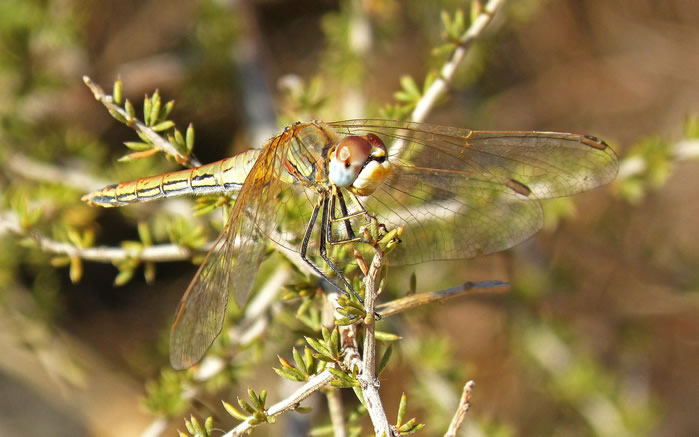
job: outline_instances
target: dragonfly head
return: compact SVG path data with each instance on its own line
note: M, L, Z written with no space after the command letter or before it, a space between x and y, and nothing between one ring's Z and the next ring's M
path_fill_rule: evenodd
M358 195L365 196L374 192L390 174L392 168L387 155L386 147L379 137L373 134L368 134L364 136L348 136L342 139L331 154L329 170L329 178L331 183L339 187L346 188Z

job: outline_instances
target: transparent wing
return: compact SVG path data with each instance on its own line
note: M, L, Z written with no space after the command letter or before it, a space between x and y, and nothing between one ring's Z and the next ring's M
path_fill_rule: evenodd
M171 331L170 348L170 358L172 366L177 369L187 368L198 362L221 331L228 301L228 295L231 290L238 304L243 305L252 286L264 254L266 237L272 227L273 215L269 214L280 189L280 175L287 148L286 136L282 134L269 142L261 153L245 180L226 225L206 257L179 303Z
M314 206L318 203L319 197L318 190L322 188L324 171L323 152L336 142L336 137L333 131L320 121L293 125L287 131L289 145L285 152L285 166L282 172L283 187L276 201L270 207L267 213L272 216L273 227L268 237L286 250L300 252L304 236L310 221ZM317 261L318 235L320 224L319 218L313 227L313 236L308 243L308 258Z
M476 131L418 123L366 119L330 123L341 135L374 133L382 138L391 151L390 161L395 165L391 176L375 193L364 200L366 209L389 227L404 226L403 242L391 255L393 262L410 264L439 259L459 259L504 250L528 238L542 227L543 217L539 199L575 194L614 180L618 167L616 155L604 142L588 136L547 132L498 132Z

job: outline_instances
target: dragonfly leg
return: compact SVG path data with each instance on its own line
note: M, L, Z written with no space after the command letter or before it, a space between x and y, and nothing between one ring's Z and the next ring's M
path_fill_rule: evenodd
M331 206L330 208L331 222L339 221L341 220L345 225L346 230L347 234L349 240L354 240L356 237L349 217L347 206L341 190L337 190L331 198ZM339 219L335 216L336 207L335 203L337 199L339 202L342 215ZM332 244L333 243L332 239L327 241Z
M329 282L342 293L348 295L348 291L344 290L334 281L325 274L314 264L307 258L307 252L314 225L318 217L321 206L323 207L323 222L327 222L327 214L328 204L327 197L324 197L315 205L304 236L299 253L303 261L318 275ZM328 257L325 242L326 231L324 223L321 225L320 248L320 255L324 260L338 276L352 294L359 298L357 293ZM363 302L360 297L360 301Z
M331 220L327 221L327 214L325 214L327 208L324 209L323 223L327 223L327 242L331 244L336 243L344 243L361 240L357 237L356 237L351 227L351 223L347 218L344 223L347 227L348 239L341 241L333 242L331 228L333 222L332 218L335 206L334 205L335 197L333 196L331 200L330 212ZM361 211L352 215L348 214L347 206L340 190L337 192L341 210L344 217L357 216L362 214L367 216L371 219L375 218L367 213L363 206L357 201ZM362 304L364 303L363 299L359 296L353 288L349 287L350 290ZM324 242L321 236L321 255L325 253ZM324 260L337 272L332 263L328 258L323 257ZM374 312L374 316L376 320L381 320L381 316L378 312ZM327 199L324 203L328 203ZM341 276L344 281L344 276Z
M376 228L378 235L371 235L371 237L367 239L363 234L362 237L357 237L356 241L360 241L369 244L374 244L378 240L388 233L388 229L386 227L383 223L378 222L378 219L367 211L356 194L351 193L351 199L359 210L359 214L363 214L366 218L368 223L376 222Z
M330 202L327 196L325 196L322 201L322 205L323 209L322 213L319 252L320 255L326 263L336 274L341 280L350 292L363 304L363 300L349 283L342 272L338 269L327 254L327 245L332 233L329 218L329 210Z
M342 191L333 191L330 207L330 218L328 225L331 229L333 224L342 221L345 225L347 236L335 239L331 231L328 234L327 243L332 245L359 242L372 243L372 241L368 241L362 236L358 236L356 232L352 227L351 219L357 217L363 216L370 221L375 218L367 212L359 201L353 197L352 199L358 207L358 211L349 214L346 201ZM335 215L337 208L335 204L336 200L339 202L341 215L339 217Z

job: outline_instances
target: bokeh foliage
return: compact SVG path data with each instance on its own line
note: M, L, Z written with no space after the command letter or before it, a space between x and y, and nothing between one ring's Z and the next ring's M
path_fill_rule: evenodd
M219 1L171 2L167 11L154 2L30 1L4 0L0 10L0 218L18 223L16 228L0 227L0 304L6 335L2 341L38 356L56 385L85 391L104 367L126 375L122 381L140 387L121 400L134 424L149 423L137 405L144 405L152 416L172 418L183 432L181 417L225 416L218 400L234 403L251 386L254 399L267 388L274 399L282 398L278 373L296 377L318 364L302 338L324 339L320 329L321 295L312 279L293 269L283 297L264 317L268 319L267 332L242 346L224 333L209 353L222 359L222 369L203 383L194 372L172 372L167 365L168 320L205 246L221 227L220 199L202 199L197 218L191 203L166 202L104 212L80 203L80 195L101 185L180 168L160 155L117 163L123 154L146 151L136 133L114 121L81 83L83 73L107 88L121 74L125 94L143 121L144 96L158 89L163 103L177 100L167 115L185 138L190 121L197 127L195 154L203 161L218 159L249 147L243 89L250 86L241 72L252 65L269 83L280 125L300 119L337 119L349 114L406 118L445 60L454 38L472 20L471 4L452 1L243 2L241 9ZM448 424L465 380L476 379L474 409L467 420L471 432L486 435L684 435L699 424L687 405L696 406L695 345L699 254L685 222L673 221L672 211L695 203L697 179L676 147L680 141L699 139L696 107L671 106L673 94L645 81L649 109L643 113L626 93L608 97L594 93L595 84L604 83L604 58L612 64L628 49L629 70L649 65L634 57L628 41L606 28L628 14L650 26L660 18L692 33L686 23L698 11L675 2L665 8L633 6L622 14L616 5L604 7L590 0L573 7L571 2L515 1L473 50L458 74L450 98L435 110L435 121L470 127L566 130L584 129L609 139L623 159L621 178L613 187L579 199L559 199L546 204L548 227L540 239L503 256L446 266L416 267L419 292L474 279L508 279L513 285L509 294L417 310L378 325L387 335L379 354L391 347L391 358L382 376L389 415L398 409L403 390L410 398L408 415L426 423L428 436L440 434ZM128 249L135 255L108 266L40 248L39 237L81 248L103 245ZM145 247L172 243L193 249L191 257L176 264L145 262L138 257ZM410 271L391 271L382 301L404 295ZM364 423L356 402L348 400L346 413L354 436ZM312 423L320 433L328 430L324 406L315 405ZM277 253L259 274L262 284L285 259ZM227 327L245 317L239 308L230 308ZM84 404L72 402L79 415L100 415ZM684 243L668 235L675 224L686 238ZM19 358L0 368L4 372L23 365ZM282 423L259 430L275 435ZM60 399L54 390L46 389L45 399ZM209 427L190 420L189 431ZM250 49L258 58L234 56ZM216 426L228 427L232 421L216 419ZM685 45L671 38L679 53ZM647 238L628 236L640 230Z

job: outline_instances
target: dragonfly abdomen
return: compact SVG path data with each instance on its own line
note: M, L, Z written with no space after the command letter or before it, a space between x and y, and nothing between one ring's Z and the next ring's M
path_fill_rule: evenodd
M124 206L132 203L143 202L169 197L188 195L201 195L215 193L235 192L239 191L247 175L259 154L260 150L251 150L232 157L196 168L183 170L111 185L83 196L82 200L92 205L107 207Z

